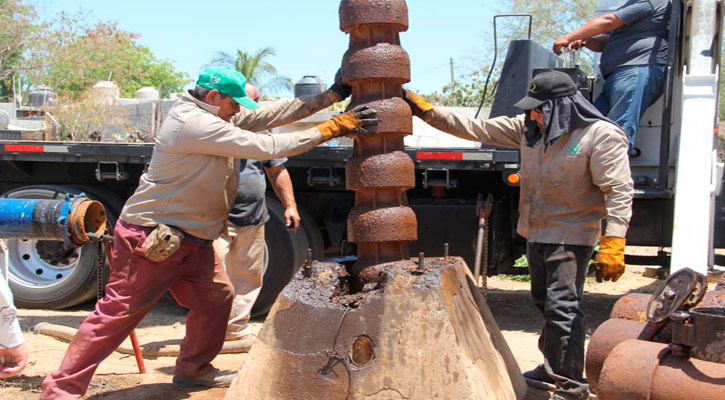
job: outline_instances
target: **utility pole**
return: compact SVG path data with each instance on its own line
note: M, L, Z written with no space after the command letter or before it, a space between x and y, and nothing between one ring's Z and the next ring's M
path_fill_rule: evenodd
M455 81L454 70L454 63L453 58L450 58L450 73L451 85L453 85Z
M454 94L455 88L454 62L452 56L450 59L450 69L451 89L451 93ZM458 104L457 98L456 100L454 95L453 98L454 106L455 106L459 105Z

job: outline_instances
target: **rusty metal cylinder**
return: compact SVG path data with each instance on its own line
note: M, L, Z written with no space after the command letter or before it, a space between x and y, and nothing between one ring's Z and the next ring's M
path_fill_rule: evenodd
M725 399L725 365L692 358L688 359L671 354L666 344L655 343L636 340L628 340L616 346L612 351L603 366L599 387L598 399L603 400L715 400Z
M407 242L417 240L417 222L414 212L407 205L406 191L415 186L415 170L413 162L405 152L403 138L412 133L412 111L401 97L403 84L410 81L410 60L408 54L400 45L399 33L408 30L408 9L405 0L343 0L340 5L340 29L350 36L349 50L343 56L343 82L352 87L351 108L364 104L376 110L379 120L373 136L355 135L353 154L346 167L346 189L356 191L355 205L348 218L348 241L358 244L358 260L352 269L355 285L359 290L364 284L377 281L382 268L378 265L408 259Z
M107 221L104 207L100 202L81 196L77 196L63 200L53 199L26 199L6 198L0 199L0 238L11 239L29 239L63 241L69 246L80 246L90 241L88 234L103 234L106 229Z
M636 321L646 321L647 318L646 313L648 303L652 297L652 294L638 293L631 293L621 297L614 305L610 314L610 318L618 318Z
M647 306L652 296L651 294L636 293L632 293L621 297L615 304L609 318L618 318L636 321L645 321ZM706 307L725 307L725 291L719 290L715 290L707 292L695 308Z
M636 339L645 327L645 322L634 321L622 319L609 319L600 325L594 333L588 345L586 355L586 375L591 391L598 394L598 387L601 371L606 359L614 348L619 344L627 340Z

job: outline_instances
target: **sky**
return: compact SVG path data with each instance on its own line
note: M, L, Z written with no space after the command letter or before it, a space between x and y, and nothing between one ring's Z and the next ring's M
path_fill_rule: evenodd
M284 75L296 82L305 75L319 75L330 85L348 45L347 35L340 31L338 14L339 0L317 0L311 1L289 0L236 1L144 0L105 1L91 0L30 0L36 6L42 18L51 18L62 10L73 15L80 9L90 11L94 20L116 22L121 29L140 34L139 42L150 48L157 57L172 61L178 70L196 78L201 67L209 62L219 50L234 53L237 49L252 51L268 46L274 47L278 55L269 60ZM504 0L408 0L410 27L408 31L401 34L401 42L411 57L412 79L408 87L424 94L439 90L450 81L449 59L454 58L455 74L460 75L473 68L492 31L492 19Z

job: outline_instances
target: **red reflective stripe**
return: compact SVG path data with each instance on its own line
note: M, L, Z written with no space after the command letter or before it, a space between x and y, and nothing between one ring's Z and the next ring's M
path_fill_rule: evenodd
M5 151L10 152L43 152L44 150L44 146L42 145L5 145Z
M419 159L442 160L463 160L463 154L459 152L417 152L416 158Z

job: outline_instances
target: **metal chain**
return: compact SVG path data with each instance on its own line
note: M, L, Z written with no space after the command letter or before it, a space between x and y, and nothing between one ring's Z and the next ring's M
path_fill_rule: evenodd
M103 240L96 241L97 247L97 264L96 268L97 288L97 301L104 297L104 292L103 278L104 262L104 248Z
M485 298L487 295L487 279L489 263L489 233L490 217L486 217L485 220L483 237L482 248L482 267L481 275L482 283L482 292Z

